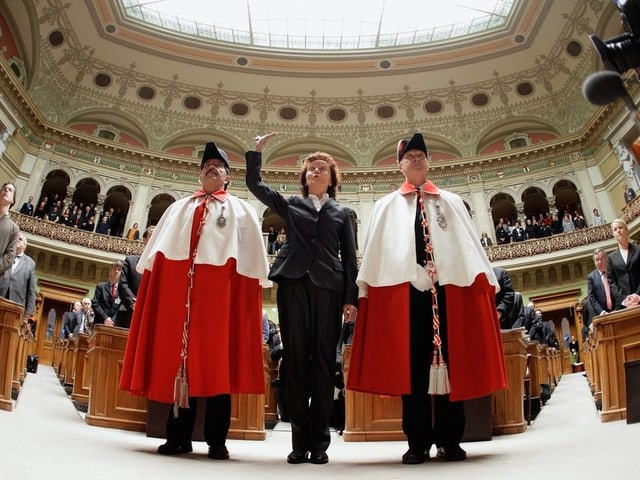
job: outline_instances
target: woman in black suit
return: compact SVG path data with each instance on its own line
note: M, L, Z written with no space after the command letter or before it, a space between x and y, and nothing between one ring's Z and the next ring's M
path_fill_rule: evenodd
M618 244L618 248L607 257L607 277L609 282L611 294L615 300L616 306L631 307L640 304L640 247L629 242L629 233L626 223L621 219L615 219L611 223L614 238Z
M276 134L271 133L256 139L255 149L246 153L246 182L249 189L259 200L285 219L287 235L286 241L278 252L268 277L278 284L277 296L279 320L284 348L283 367L286 372L284 394L292 432L292 451L287 458L288 463L305 463L324 464L328 462L326 451L330 443L330 421L335 383L336 348L340 335L343 315L347 323L356 317L358 292L356 284L357 268L354 211L335 200L339 176L337 165L330 155L320 152L312 153L304 159L300 176L302 196L285 197L261 181L262 149L264 144Z

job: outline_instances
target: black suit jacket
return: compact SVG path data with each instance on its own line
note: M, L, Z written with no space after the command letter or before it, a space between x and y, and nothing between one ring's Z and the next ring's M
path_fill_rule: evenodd
M119 297L113 298L111 291L111 282L103 282L96 285L92 306L95 315L94 322L97 324L103 324L106 319L110 317L115 323L120 304Z
M616 309L623 308L622 303L626 296L632 293L640 294L640 247L630 243L628 253L627 262L624 261L619 249L617 249L607 256L607 276L610 286L611 293L614 300Z
M26 315L32 315L35 313L36 283L35 271L36 267L35 263L27 254L22 254L13 272L11 267L0 276L0 296L8 299L24 306Z
M591 313L594 315L600 315L603 311L608 312L615 308L615 298L612 291L611 293L613 306L611 310L607 308L606 296L601 275L598 269L595 269L587 275L587 300L591 309Z
M496 308L499 311L501 328L506 329L511 329L511 323L510 314L513 307L515 294L510 277L507 271L501 268L494 267L493 270L500 287L500 291L497 293L495 298Z
M125 328L129 328L134 306L142 276L136 269L138 263L141 255L129 255L124 260L118 285L118 292L121 303L117 318L116 326Z
M64 330L64 337L67 338L71 334L76 335L79 333L82 322L82 318L83 314L82 310L78 311L71 311L66 313L64 317L64 322L63 326Z
M524 307L522 297L520 293L516 292L514 294L514 302L510 314L511 328L517 328L525 326L525 318Z
M251 150L246 155L247 164L246 181L249 190L262 202L283 218L286 222L287 238L277 255L270 272L269 279L277 282L281 279L296 279L308 274L314 285L343 294L343 303L357 305L358 291L355 281L357 274L357 264L355 240L355 213L348 207L341 205L330 197L318 212L311 199L307 197L293 196L286 198L262 182L261 175L262 154Z

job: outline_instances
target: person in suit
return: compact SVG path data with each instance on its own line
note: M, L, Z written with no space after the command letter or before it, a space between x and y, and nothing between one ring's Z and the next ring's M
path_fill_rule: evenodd
M533 324L536 317L536 311L534 302L530 301L524 306L523 311L524 318L523 321L523 325L525 329L525 332L529 332Z
M121 273L118 284L118 292L120 300L120 305L116 320L116 326L129 329L134 309L138 291L142 276L136 269L141 255L128 255L123 261ZM149 226L143 234L142 240L145 247L154 230L155 226Z
M64 313L62 320L63 324L62 331L62 338L67 338L71 336L76 327L78 321L75 316L75 312L79 312L82 307L82 301L75 301L72 306L71 310Z
M622 187L624 191L624 199L627 204L634 200L636 196L635 190L627 184L626 183L622 185Z
M524 326L525 322L525 311L522 296L520 292L514 292L514 301L510 313L511 328L519 328Z
M525 241L526 237L525 235L525 231L521 226L519 222L515 222L515 225L511 233L512 242L520 242Z
M446 461L463 461L468 457L460 445L465 425L463 400L485 396L507 385L495 296L498 282L463 201L458 195L438 188L427 177L429 167L426 144L421 134L416 132L411 139L400 140L397 149L398 168L406 179L401 187L375 202L368 229L357 283L360 289L360 313L355 325L347 386L348 390L379 394L402 396L402 425L409 447L402 457L402 464L419 464L426 460L434 442L443 447Z
M93 328L94 322L94 313L92 309L92 299L87 297L80 302L76 302L72 311L68 314L64 325L64 329L67 338L73 337L79 334L90 334ZM81 303L78 309L76 303Z
M94 296L92 303L92 307L95 314L95 323L110 326L114 326L121 303L118 293L118 283L121 275L122 265L122 261L116 261L111 264L109 276L109 281L97 284L95 289Z
M277 134L272 133L256 138L255 149L246 153L246 182L249 189L258 199L285 220L287 238L277 255L268 277L278 284L277 299L279 320L284 347L283 366L285 373L284 393L292 434L292 450L287 459L288 463L305 463L324 464L328 462L327 449L330 443L330 422L335 382L335 353L340 335L343 314L346 322L354 320L357 313L357 267L354 211L336 201L339 179L338 167L331 156L322 152L312 153L303 160L300 176L302 195L285 198L281 193L263 183L261 178L262 150L266 142Z
M629 242L629 233L626 223L621 219L615 219L611 223L614 238L617 242L618 248L607 256L607 278L609 282L611 294L614 300L614 309L634 306L640 304L640 247Z
M615 307L614 299L611 293L610 285L607 276L607 272L608 256L606 251L601 247L594 249L593 257L595 269L587 275L587 299L590 306L590 312L594 315L602 315L613 311ZM587 320L586 325L591 323Z
M495 303L500 323L500 328L505 329L510 329L512 325L511 313L513 306L515 293L510 276L506 270L498 267L493 267L493 271L497 279L499 286L495 296Z
M492 239L489 237L488 236L487 232L483 231L481 234L480 241L483 247L493 246L492 245Z
M36 287L35 269L36 265L32 258L24 253L27 245L27 240L23 232L18 233L18 241L16 245L16 255L13 267L5 271L0 280L0 296L24 306L24 319L28 318L34 315L35 311Z
M230 165L227 154L213 142L207 142L202 155L199 179L203 189L170 205L161 217L140 258L137 269L142 275L127 341L120 380L120 389L159 402L173 404L167 407L166 442L157 448L160 455L178 455L192 452L192 435L195 425L199 396L205 402L204 437L208 447L208 458L227 461L230 457L226 442L231 423L231 394L264 394L263 346L260 323L261 319L263 286L269 286L267 253L255 210L247 202L228 193Z
M20 213L24 215L33 216L34 213L33 196L29 196L27 202L23 203L23 204L20 210Z
M15 258L19 232L19 227L11 218L9 211L15 203L16 186L11 182L5 182L0 189L0 274L3 274L13 266Z

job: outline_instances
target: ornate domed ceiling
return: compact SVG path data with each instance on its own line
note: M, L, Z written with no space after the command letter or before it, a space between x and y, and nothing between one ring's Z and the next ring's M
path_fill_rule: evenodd
M576 135L596 112L581 96L582 79L602 66L587 37L593 32L606 39L622 31L617 9L606 0L515 0L504 24L484 33L418 45L327 51L288 50L199 38L172 30L161 29L130 17L120 1L0 0L0 9L15 43L16 55L12 66L19 75L29 95L48 121L89 134L113 130L113 139L136 147L178 155L193 151L193 146L215 137L231 154L237 164L257 133L280 131L268 159L275 166L294 165L299 156L313 149L326 149L346 166L375 168L393 164L395 141L413 131L423 131L428 139L433 160L456 164L504 149L504 138L524 132L535 143Z

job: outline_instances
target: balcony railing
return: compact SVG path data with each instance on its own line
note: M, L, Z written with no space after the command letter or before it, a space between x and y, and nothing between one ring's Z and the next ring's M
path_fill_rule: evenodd
M11 212L13 218L22 230L27 233L70 244L106 252L125 255L138 254L142 252L144 245L138 241L132 241L122 238L99 234L49 222L33 217L23 215L15 212ZM486 249L490 261L500 261L551 253L589 245L604 240L609 240L613 238L610 224L605 224L547 237L502 245L491 246ZM640 222L634 222L640 215L640 196L626 206L621 217L628 224L631 238L640 230Z

